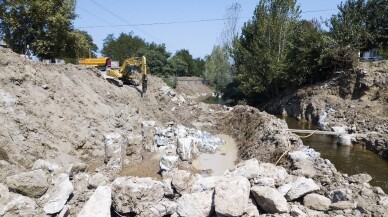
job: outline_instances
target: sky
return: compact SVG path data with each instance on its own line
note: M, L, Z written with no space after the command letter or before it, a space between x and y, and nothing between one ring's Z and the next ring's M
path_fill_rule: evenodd
M167 50L173 54L177 51L183 49L187 49L194 58L202 58L211 53L213 46L220 43L221 33L224 28L224 20L227 8L237 1L241 6L241 10L237 29L241 29L244 23L252 18L254 10L260 0L150 0L135 1L127 0L77 0L76 12L78 15L74 22L75 28L86 31L92 36L94 42L101 51L104 39L107 35L113 33L117 38L121 32L128 33L133 32L133 34L142 38L147 42L154 42L158 44L165 44ZM301 17L308 20L315 18L324 20L337 13L337 6L342 0L297 0L302 12Z

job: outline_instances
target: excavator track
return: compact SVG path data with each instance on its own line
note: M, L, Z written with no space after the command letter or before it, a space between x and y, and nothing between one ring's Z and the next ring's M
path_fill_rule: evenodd
M124 84L122 80L115 78L107 78L108 81L113 84L119 87L122 87L123 85Z
M127 79L129 80L125 80L124 83L129 85L138 86L141 84L137 81L133 79Z

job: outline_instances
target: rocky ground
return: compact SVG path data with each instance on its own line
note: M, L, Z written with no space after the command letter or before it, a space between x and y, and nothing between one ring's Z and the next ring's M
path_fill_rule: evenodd
M287 93L263 106L263 110L296 118L302 121L310 121L318 125L324 130L330 130L341 129L353 135L351 138L351 144L359 144L378 154L383 158L388 159L388 61L369 62L360 62L358 66L353 70L346 72L338 72L334 78L322 83L302 88L292 93Z
M303 146L302 141L295 135L284 131L287 127L285 122L249 106L230 107L198 103L189 97L166 86L161 79L150 76L147 98L140 97L139 89L132 86L117 87L104 80L96 69L72 65L49 65L31 62L4 48L0 48L0 169L0 216L213 216L388 216L388 197L380 188L369 185L370 177L367 173L350 176L337 172L334 166L313 150ZM235 139L239 150L238 164L220 176L203 176L191 163L200 153L213 153L222 146L223 141L215 135L221 133L229 135Z

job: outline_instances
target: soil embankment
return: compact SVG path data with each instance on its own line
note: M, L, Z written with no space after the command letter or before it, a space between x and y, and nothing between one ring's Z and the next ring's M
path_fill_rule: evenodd
M301 88L292 93L287 93L280 97L271 101L261 108L272 113L285 115L296 118L301 121L310 121L318 125L324 130L332 130L336 127L341 127L347 132L353 134L369 134L355 136L351 139L353 144L360 144L384 158L388 160L388 61L379 61L375 62L361 62L356 69L346 72L338 72L336 77L322 83Z
M230 107L198 103L166 86L161 79L150 76L147 97L142 98L138 88L131 86L117 87L104 80L95 69L72 65L49 65L31 62L6 49L0 48L0 190L0 216L213 216L217 215L234 216L275 216L280 214L308 216L365 215L383 216L388 214L388 197L380 188L369 185L370 177L365 174L350 176L338 172L330 161L320 158L319 154L303 146L301 140L293 134L284 131L287 127L285 122L249 106ZM224 142L215 134L225 134L234 138L238 147L239 164L218 176L202 177L192 165L193 160L201 153L215 153ZM275 163L285 151L289 151L281 159L277 167Z

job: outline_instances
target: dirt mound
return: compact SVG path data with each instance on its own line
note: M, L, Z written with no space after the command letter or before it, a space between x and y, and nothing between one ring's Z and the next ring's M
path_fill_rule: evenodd
M258 109L247 106L237 106L225 117L223 126L226 131L235 138L239 148L239 156L245 160L253 158L256 158L261 161L274 163L278 158L273 158L278 152L282 153L293 148L297 148L303 145L302 141L294 134L288 133L282 130L288 128L284 120L277 119L277 118L264 112L260 112Z
M189 96L194 96L209 95L214 92L209 86L204 84L202 78L198 77L178 77L177 80L178 84L176 89L178 93L183 93Z
M131 86L117 87L100 78L97 69L68 64L64 65L48 65L29 61L19 56L8 49L0 48L0 120L2 124L0 128L0 142L10 161L28 167L35 160L41 158L50 159L59 164L65 164L78 158L93 156L102 156L104 152L104 135L110 132L117 132L123 135L127 135L134 132L139 132L141 121L149 119L163 122L175 119L170 110L174 103L167 100L167 96L162 96L159 90L164 84L161 79L150 76L148 98L141 98L139 88ZM158 102L164 99L164 103Z

